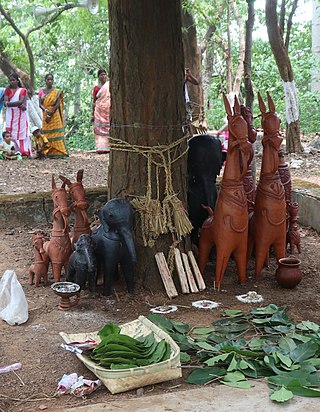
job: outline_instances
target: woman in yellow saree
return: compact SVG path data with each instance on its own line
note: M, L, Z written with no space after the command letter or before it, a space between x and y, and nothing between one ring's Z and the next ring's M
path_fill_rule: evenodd
M49 149L47 153L47 157L52 158L62 158L68 156L68 153L65 145L64 136L63 98L63 92L56 88L53 88L53 75L50 73L45 76L46 88L39 90L39 105L43 112L42 125L41 134L48 139L49 145Z

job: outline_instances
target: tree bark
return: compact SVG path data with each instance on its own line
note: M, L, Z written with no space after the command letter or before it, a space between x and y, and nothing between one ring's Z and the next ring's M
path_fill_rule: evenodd
M288 152L299 152L303 151L300 139L300 126L298 104L296 89L291 62L278 25L277 8L277 0L267 0L265 8L267 30L270 44L283 83L286 105L286 119L287 123L286 132L286 148Z
M193 120L198 119L200 111L203 109L203 97L201 65L201 50L199 45L197 41L197 33L194 19L192 15L186 11L182 10L182 29L183 27L182 36L183 47L184 53L185 67L190 68L191 72L199 82L199 86L188 83L188 92L190 100L193 110Z
M246 23L245 46L244 69L244 74L245 96L245 104L252 112L253 106L254 96L252 82L252 72L251 68L252 58L252 36L255 16L254 1L247 0L248 8L248 15Z
M183 95L184 63L181 28L181 5L179 0L141 0L137 1L117 0L108 0L111 49L110 54L110 87L112 99L111 106L111 150L109 172L109 198L121 197L130 200L135 197L145 196L149 187L153 199L163 200L165 196L166 176L162 167L164 159L171 157L171 170L167 169L167 178L171 176L174 190L186 207L186 159L185 152L187 145L185 138L172 150L164 150L163 157L151 153L160 145L171 146L182 137L182 125L185 119L185 111ZM161 252L167 253L172 243L172 235L160 235L153 247L144 247L140 227L136 224L135 235L138 258L136 277L139 283L153 290L163 287L155 261L155 253ZM147 156L159 164L159 168L152 162L149 182L148 177Z
M244 28L243 20L240 14L239 14L237 6L236 1L232 1L232 6L234 14L238 28L239 36L239 52L238 61L235 74L233 85L233 92L237 95L239 95L241 82L244 70L245 45Z

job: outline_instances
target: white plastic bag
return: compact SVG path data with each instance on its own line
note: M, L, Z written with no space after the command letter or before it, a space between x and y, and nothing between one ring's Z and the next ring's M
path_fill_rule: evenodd
M7 322L7 323L11 325L22 324L28 320L28 304L23 290L21 285L18 280L16 274L13 270L6 270L3 275L0 281L0 318Z

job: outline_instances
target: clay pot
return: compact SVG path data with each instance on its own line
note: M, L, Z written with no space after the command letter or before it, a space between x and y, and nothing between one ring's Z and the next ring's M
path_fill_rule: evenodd
M300 268L301 261L296 258L288 257L290 258L283 258L279 259L278 263L278 267L275 274L276 279L279 285L285 288L291 289L298 285L302 278L302 274Z

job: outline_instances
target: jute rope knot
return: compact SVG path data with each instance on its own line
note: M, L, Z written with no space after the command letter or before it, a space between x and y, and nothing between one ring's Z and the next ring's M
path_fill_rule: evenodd
M177 161L187 153L187 149L182 153L172 159L172 152L182 143L192 136L188 134L178 140L168 145L149 146L133 145L123 140L110 137L111 145L111 150L116 150L130 152L139 154L145 157L147 162L147 187L145 196L135 197L131 202L134 208L139 212L141 220L142 237L144 246L153 247L156 241L161 234L165 234L172 233L173 244L170 249L173 250L182 239L184 237L191 232L192 226L184 207L173 187L171 168L173 163ZM160 199L160 180L159 175L162 168L165 173L165 183L164 198L162 202ZM152 198L152 163L155 167L156 198Z

